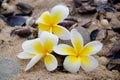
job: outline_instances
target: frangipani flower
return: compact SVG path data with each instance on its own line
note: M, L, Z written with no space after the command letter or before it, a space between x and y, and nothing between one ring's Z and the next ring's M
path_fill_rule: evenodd
M58 64L58 63L55 57L51 54L50 54L52 51L54 46L56 46L58 42L58 38L57 36L47 32L42 32L40 36L40 38L35 38L37 39L25 41L22 45L22 47L24 51L20 53L16 56L18 56L18 58L23 59L31 59L31 60L26 67L25 71L29 70L29 69L35 65L42 57L44 60L45 65L48 71L52 71L56 69Z
M101 43L98 41L94 41L90 42L84 46L83 45L83 39L81 35L76 29L72 29L70 35L71 33L71 40L73 47L70 46L65 44L60 44L53 48L55 49L53 49L57 54L64 55L68 55L65 59L63 64L64 68L70 72L74 73L78 71L80 67L80 65L83 69L83 70L87 71L91 71L92 70L98 66L98 61L93 57L91 55L95 54L101 50L102 48L102 43Z
M42 14L38 19L36 22L37 24L38 22L39 34L43 31L47 31L53 33L58 36L60 37L60 39L66 40L70 39L69 35L70 37L69 31L65 28L59 25L57 25L58 23L62 21L69 15L69 11L68 7L62 5L58 5L54 7L53 7L51 11L51 12L46 11L42 13Z

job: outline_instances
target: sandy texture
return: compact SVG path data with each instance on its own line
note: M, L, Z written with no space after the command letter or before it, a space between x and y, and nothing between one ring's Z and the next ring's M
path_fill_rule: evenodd
M110 32L110 35L113 35L112 38L105 43L102 51L99 52L98 55L95 55L96 59L98 60L100 64L97 68L90 72L86 72L81 69L80 70L79 72L75 74L67 73L56 70L53 72L48 72L45 68L44 63L41 61L34 66L30 71L26 72L24 72L25 67L29 61L30 60L21 60L16 57L16 55L22 51L21 44L26 40L28 39L24 38L19 38L18 36L12 37L10 37L10 32L16 27L10 27L4 23L4 22L0 20L0 29L2 29L2 31L0 33L0 41L4 40L2 41L4 42L0 43L0 58L9 57L15 59L21 64L20 73L13 76L11 80L120 80L120 74L119 72L114 70L112 71L107 70L105 66L109 60L105 57L103 56L107 53L114 43L114 42L116 43L117 38L118 39L120 40L120 37L117 37L116 35L116 33ZM60 3L65 4L71 8L72 4L72 1L70 0L14 0L16 1L11 4L14 4L18 2L22 2L30 4L33 8L34 8L32 17L37 18L43 11L48 10L55 5Z

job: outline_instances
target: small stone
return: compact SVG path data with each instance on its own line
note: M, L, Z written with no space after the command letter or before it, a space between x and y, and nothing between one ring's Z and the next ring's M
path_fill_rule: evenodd
M72 45L72 44L70 40L59 40L60 45L61 44L65 44L73 46Z
M90 35L88 31L86 31L88 30L82 27L77 27L75 28L80 34L81 32L81 36L82 35L84 40L84 44L88 43L89 41L90 43Z
M10 6L6 3L2 3L2 8L4 9L6 9Z
M103 4L107 4L108 0L101 0L99 1Z
M105 57L100 57L100 62L102 65L106 65L108 63L108 59Z
M32 31L28 28L17 28L13 30L12 30L10 34L12 36L18 35L18 36L22 38L29 37L32 33Z
M8 17L6 22L8 22L6 23L12 27L19 26L25 26L26 24L26 18L25 18L21 16L10 16L11 17Z
M16 60L9 58L4 58L0 59L0 80L8 80L14 75L18 74L20 69L20 65Z
M115 5L114 4L114 8L118 11L120 11L120 3L119 3Z
M101 21L101 25L107 27L108 27L109 24L107 19L102 19Z
M33 10L32 6L29 5L25 3L20 2L16 4L17 8L22 12L25 14L29 15L28 16L32 15L32 10Z
M102 28L98 28L98 29L93 30L90 34L91 41L97 40L98 41L105 41L107 39L108 35L108 34L107 30Z
M110 39L111 42L116 42L117 41L117 37L116 36Z
M110 50L108 50L110 51L106 53L106 55L107 57L111 57L117 53L120 49L120 44L114 44Z
M26 24L26 26L32 26L35 22L36 21L32 18L34 17L27 17Z
M108 0L94 0L94 3L99 4L107 4Z
M8 15L11 14L15 12L16 8L15 6L7 4L8 3L3 3L2 6L3 9L7 11L0 12L4 15L6 16L10 16Z

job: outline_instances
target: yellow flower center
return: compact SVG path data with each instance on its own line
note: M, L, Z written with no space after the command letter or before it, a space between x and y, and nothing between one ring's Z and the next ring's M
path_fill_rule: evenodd
M82 52L81 54L82 50L82 49L77 50L79 49L75 50L75 56L78 57L82 56Z

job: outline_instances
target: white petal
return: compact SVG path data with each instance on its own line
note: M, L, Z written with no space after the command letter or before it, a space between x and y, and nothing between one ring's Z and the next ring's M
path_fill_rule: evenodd
M20 53L17 55L18 58L23 59L29 59L33 57L34 56L30 56L30 53L24 51Z
M35 23L37 24L41 22L41 20L42 19L38 18Z
M50 17L50 13L47 11L46 11L42 13L40 17L36 20L36 24L41 23L48 25L46 24L48 24L50 20L49 21Z
M76 29L72 29L71 32L71 40L74 47L77 48L77 46L81 46L81 48L84 44L84 41L82 36ZM78 48L79 50L79 47Z
M101 42L97 41L93 41L91 42L90 42L84 46L84 47L81 53L86 54L84 55L88 54L86 55L92 55L97 53L102 49L103 45Z
M33 44L37 41L38 42L40 42L40 40L41 39L37 38L32 40L28 40L24 42L23 41L22 48L26 51L32 53L36 53L32 45Z
M45 44L45 42L49 41L50 44L50 41L54 43L54 46L57 45L58 41L58 37L55 35L51 33L44 31L44 33L43 31L39 37L42 43Z
M56 69L58 65L57 59L51 54L48 54L48 55L44 57L44 62L46 67L48 71L52 71Z
M53 50L58 54L63 55L75 55L74 49L70 46L65 44L60 44L56 46L55 46Z
M42 23L43 22L40 18L40 16L36 21L35 23L38 24L38 23Z
M88 56L89 60L89 65L84 65L86 64L82 63L81 64L82 69L86 71L86 72L91 71L97 67L98 67L98 62L94 57L90 56Z
M51 13L51 15L55 15L56 13L60 13L61 18L59 22L65 20L63 19L67 18L68 14L69 16L69 11L68 7L67 7L63 5L56 5L56 6L52 8Z
M78 58L74 56L67 56L64 61L63 65L66 70L72 73L77 73L75 72L79 71L80 66L81 64L79 58Z
M33 57L26 67L25 71L26 71L33 67L41 58L41 56L39 55L35 55L37 56Z
M59 37L60 39L65 40L69 40L70 38L70 32L65 28L61 26L57 25L53 28L53 33Z
M42 31L39 31L38 34L39 39L40 38Z

